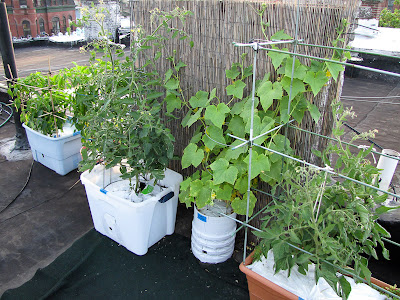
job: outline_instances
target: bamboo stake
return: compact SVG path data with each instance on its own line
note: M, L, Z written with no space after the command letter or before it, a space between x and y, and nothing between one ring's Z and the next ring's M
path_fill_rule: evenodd
M52 90L51 83L50 79L51 73L50 56L48 59L49 68L48 77L48 81L50 96L50 98L52 106L52 110L54 122L55 127L56 131L56 137L59 137L57 124L55 114L55 109L52 94Z

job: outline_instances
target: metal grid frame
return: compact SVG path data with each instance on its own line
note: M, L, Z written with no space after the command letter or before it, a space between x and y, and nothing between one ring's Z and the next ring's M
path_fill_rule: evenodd
M249 161L246 218L244 222L220 212L219 214L234 220L241 225L235 232L235 234L243 228L245 229L244 238L243 261L247 258L246 248L247 250L248 228L260 232L263 231L249 224L249 222L266 209L268 204L254 215L250 219L249 211L251 184L252 152L254 147L258 147L265 150L279 155L287 159L293 160L312 167L319 170L365 186L394 197L400 200L400 195L390 192L343 175L333 171L328 168L323 168L308 162L257 144L254 141L259 138L282 127L288 127L331 140L336 140L336 139L290 125L293 120L278 126L258 136L253 136L254 104L255 106L255 88L257 64L257 57L259 50L288 54L293 57L291 80L289 95L288 110L290 111L295 61L296 57L300 57L338 64L396 77L400 77L400 74L396 73L339 61L302 54L297 52L297 45L330 49L335 50L342 50L359 53L368 54L398 59L398 57L374 53L363 51L359 51L343 48L303 43L298 37L298 32L300 9L300 0L298 0L296 16L296 28L294 40L274 41L275 40L249 43L234 43L234 46L250 48L254 51L252 88L252 106L250 126L250 136L248 140L243 139L233 135L227 134L231 137L243 142L241 144L232 148L233 150L249 144ZM293 44L293 51L285 51L266 47L278 44ZM391 292L371 283L370 285L376 289L389 295L399 300L400 297ZM349 274L349 272L327 261L323 261L345 274ZM389 157L396 160L400 160L400 158L395 157L372 150L371 152L382 156ZM298 250L311 255L315 255L289 243L288 245ZM256 191L277 199L277 197L261 190L252 189ZM382 239L400 247L400 244L385 238ZM366 280L352 274L357 279L368 284ZM345 142L343 143L353 147L358 146ZM287 136L287 129L284 135Z

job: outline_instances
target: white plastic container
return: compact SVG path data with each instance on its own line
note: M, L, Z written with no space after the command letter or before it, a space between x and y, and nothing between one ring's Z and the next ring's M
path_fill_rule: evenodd
M195 257L204 263L220 263L225 261L231 257L234 250L236 232L236 222L232 219L222 216L212 216L206 215L198 211L195 205L194 212L194 218L192 224L192 228L191 245L192 251ZM236 212L229 215L234 218L236 217Z
M112 193L107 191L106 187L110 184L120 180L119 166L105 170L103 165L97 165L91 172L87 171L81 174L81 180L85 187L86 192L95 229L99 232L122 245L130 251L138 255L143 255L147 253L148 249L166 235L170 235L174 233L179 191L180 183L183 179L181 175L169 169L165 170L165 178L158 184L168 187L155 196L140 203L135 203L123 198L117 196Z
M77 168L81 159L80 150L82 146L80 132L73 132L71 125L67 123L63 130L71 132L58 137L50 137L42 134L32 129L23 123L23 126L26 131L27 137L32 151L33 159L59 174L64 175Z
M379 188L386 191L388 190L397 166L399 161L385 156L380 156L379 160L377 164L377 168L381 170L380 172L379 181ZM383 148L382 153L387 155L392 156L395 158L399 158L400 157L400 153L396 151L389 149L384 149Z

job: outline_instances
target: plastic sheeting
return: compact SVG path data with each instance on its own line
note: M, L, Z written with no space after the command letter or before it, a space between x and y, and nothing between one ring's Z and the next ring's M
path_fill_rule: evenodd
M247 267L265 278L282 287L292 293L306 300L339 300L341 299L323 278L319 279L317 284L315 284L315 265L310 265L307 275L304 275L298 272L297 266L293 267L288 278L288 271L280 271L274 275L274 258L272 250L268 253L268 258L262 257L261 261L255 261ZM383 300L387 298L378 292L378 291L363 283L357 283L351 278L347 277L347 279L351 285L352 290L348 299L353 300L363 299L364 300Z

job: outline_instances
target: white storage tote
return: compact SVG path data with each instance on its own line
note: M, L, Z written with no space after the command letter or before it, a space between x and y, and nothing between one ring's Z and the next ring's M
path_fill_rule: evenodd
M80 132L73 132L71 125L67 123L63 129L70 132L59 137L52 137L44 135L32 129L23 123L32 152L33 159L59 174L64 175L77 168L81 159L80 150L82 146Z
M119 166L104 170L104 165L97 165L91 172L87 171L81 174L81 180L85 187L86 192L94 225L95 229L125 247L130 251L138 255L143 255L147 253L148 249L166 235L170 235L174 233L180 183L184 180L181 175L169 169L165 170L165 178L158 183L166 187L163 191L154 196L139 203L132 202L107 191L106 187L110 184L120 180Z

